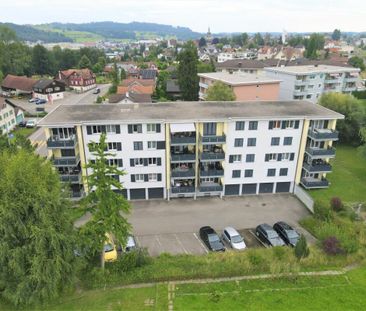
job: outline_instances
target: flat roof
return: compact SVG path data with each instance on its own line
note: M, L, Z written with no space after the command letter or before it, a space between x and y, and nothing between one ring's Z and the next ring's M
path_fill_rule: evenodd
M275 67L265 67L264 70L267 71L279 72L283 73L292 74L305 74L326 73L350 72L358 72L361 70L357 68L347 67L338 66L324 65L304 65L302 66L297 66Z
M343 115L316 104L304 100L302 101L256 101L234 102L222 102L218 101L214 102L207 101L185 102L180 101L174 102L148 103L122 104L98 104L76 105L60 105L41 120L39 126L77 125L85 124L122 123L134 123L150 121L158 121L164 123L173 123L215 121L225 121L233 119L249 119L264 120L281 118L294 119L342 119Z
M271 78L263 75L251 74L235 73L231 74L226 72L212 72L210 73L199 73L198 76L205 78L211 79L216 81L220 81L226 84L234 86L241 85L264 84L280 83L281 80Z

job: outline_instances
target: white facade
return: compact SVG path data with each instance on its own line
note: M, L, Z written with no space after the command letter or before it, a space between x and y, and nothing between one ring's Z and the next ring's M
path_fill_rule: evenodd
M314 66L297 66L264 68L264 71L267 77L274 78L282 80L280 88L279 100L307 100L316 103L318 99L322 94L327 92L350 93L357 89L356 83L359 81L359 69L353 68L319 65L318 67Z
M2 134L8 133L15 128L16 124L17 124L16 119L15 111L13 107L4 101L2 104L0 101L0 130Z

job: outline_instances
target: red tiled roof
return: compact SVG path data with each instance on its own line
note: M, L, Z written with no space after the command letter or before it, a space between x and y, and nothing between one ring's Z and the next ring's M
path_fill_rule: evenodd
M27 92L31 92L32 90L33 85L38 81L24 76L17 76L9 74L8 74L3 81L1 86L4 88L10 89L14 89L23 91Z
M73 74L75 73L80 76L82 76L83 79L91 79L95 77L95 75L90 69L86 68L84 69L71 69L60 71L62 75L63 75L67 78Z

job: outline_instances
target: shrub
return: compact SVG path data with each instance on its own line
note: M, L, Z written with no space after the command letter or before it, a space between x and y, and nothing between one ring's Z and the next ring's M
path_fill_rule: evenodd
M103 102L103 98L100 96L98 96L96 100L96 103L100 103L99 104Z
M334 236L331 236L323 240L322 244L324 252L329 255L336 255L341 254L343 253L343 249L340 247L340 243L338 239Z
M303 236L305 235L301 235L301 236L295 247L294 252L296 257L299 259L303 258L308 257L310 252L308 247L307 244L306 238Z
M327 220L331 219L331 210L326 206L322 202L316 201L314 205L314 217L320 220Z
M340 198L338 197L333 197L330 201L330 205L332 210L336 212L339 212L343 210L343 204Z
M141 267L145 265L152 263L152 259L148 254L147 250L144 248L138 248L138 249L131 251L127 253L123 253L118 259L115 263L114 261L110 266L110 269L118 273L122 272L126 272L130 271L135 268Z

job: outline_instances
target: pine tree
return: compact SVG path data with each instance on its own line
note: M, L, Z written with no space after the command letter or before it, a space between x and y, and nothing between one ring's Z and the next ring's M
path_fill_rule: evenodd
M63 197L59 177L50 164L39 157L24 150L11 151L5 150L0 154L0 280L1 296L16 305L23 305L43 302L58 296L61 291L73 281L74 264L74 256L73 251L74 243L72 222L66 213L67 202Z
M80 60L78 64L78 67L82 69L89 68L91 68L91 63L89 59L86 55L83 55Z
M310 252L308 247L307 244L306 237L305 239L304 235L301 235L301 236L295 247L294 252L295 252L295 256L299 259L304 258L308 256Z

